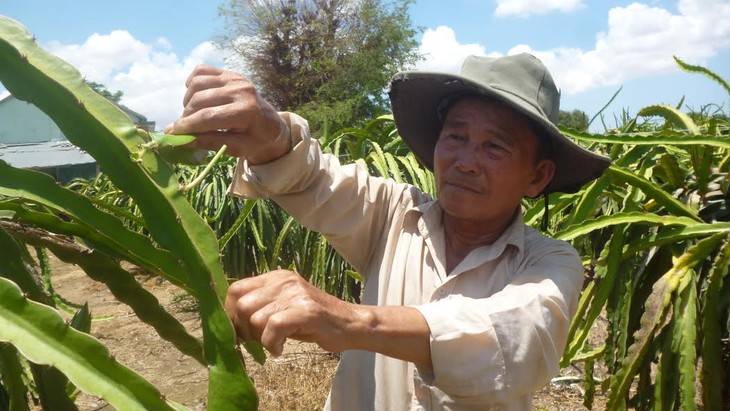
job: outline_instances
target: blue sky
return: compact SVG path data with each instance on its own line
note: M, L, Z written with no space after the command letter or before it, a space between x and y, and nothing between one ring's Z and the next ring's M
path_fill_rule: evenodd
M609 122L614 114L626 109L632 114L645 105L658 103L677 104L684 95L688 107L697 108L706 103L718 103L730 110L730 97L715 83L705 77L681 72L670 58L675 55L691 63L707 66L725 78L730 78L730 0L648 0L626 1L546 0L419 0L409 9L413 23L423 29L419 39L425 59L417 69L456 72L467 54L502 55L525 51L535 54L549 67L563 93L562 109L579 108L592 115L602 107L620 86L624 88L607 112ZM7 0L0 4L0 13L23 23L37 38L41 45L77 66L87 78L124 92L124 104L156 121L160 127L174 120L180 113L185 78L195 65L202 62L225 66L227 53L209 43L223 28L216 1L127 0L123 1L98 0L94 1ZM0 87L0 98L6 94Z

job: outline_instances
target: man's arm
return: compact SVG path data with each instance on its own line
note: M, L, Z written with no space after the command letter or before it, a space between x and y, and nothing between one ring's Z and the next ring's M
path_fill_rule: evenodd
M334 156L323 155L316 141L310 137L306 120L291 113L277 113L272 106L261 97L251 83L240 75L208 66L198 66L186 81L187 90L183 102L185 108L182 117L164 129L169 133L188 133L198 135L193 145L202 148L216 150L226 143L229 153L240 158L229 193L247 198L271 198L304 226L324 234L337 251L359 270L363 269L394 213L392 209L409 200L408 186L371 177L366 170L352 165L342 167Z
M410 307L386 306L369 306L347 303L316 288L297 274L286 270L279 270L255 277L238 281L229 287L225 305L241 340L259 340L273 355L281 355L286 337L316 343L325 350L336 352L355 349L375 352L414 363L422 367L431 368L430 343L430 331L424 318L417 309Z
M234 283L229 289L225 306L241 339L261 341L272 354L281 354L286 337L316 343L326 350L337 352L353 349L370 351L414 363L424 384L434 386L451 396L474 404L507 402L537 390L559 371L558 364L565 346L569 325L576 308L582 276L582 268L574 250L567 245L539 259L536 264L519 273L504 290L485 298L474 298L458 295L412 307L380 306L361 306L344 302L321 291L290 271L277 271Z
M394 220L409 207L431 200L429 196L414 186L379 177L371 176L366 168L357 163L342 165L336 156L322 153L317 140L309 136L307 121L293 113L282 113L281 117L289 126L293 146L290 152L281 158L266 164L251 166L240 160L228 193L246 198L268 198L274 201L303 226L324 235L337 252L367 279L369 264L376 263L371 257L383 244Z

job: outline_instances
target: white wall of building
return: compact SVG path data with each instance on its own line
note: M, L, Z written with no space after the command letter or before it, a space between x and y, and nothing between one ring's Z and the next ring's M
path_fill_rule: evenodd
M62 141L66 139L62 132L48 116L39 109L33 105L19 100L10 96L0 101L0 144L10 145L11 144L34 143L52 141Z

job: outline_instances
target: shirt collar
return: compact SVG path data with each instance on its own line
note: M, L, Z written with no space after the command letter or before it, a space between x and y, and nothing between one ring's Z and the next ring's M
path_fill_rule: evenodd
M523 215L522 214L521 207L516 210L512 221L502 234L491 246L500 249L500 255L508 245L514 246L519 254L522 255L524 251L525 235L525 227Z
M414 214L420 217L417 224L422 236L428 239L435 230L442 230L442 213L443 211L437 200L432 200L416 205L412 206L405 211L405 216Z
M473 265L475 266L497 258L503 254L508 246L513 246L516 250L518 259L521 259L524 254L525 234L525 226L521 208L515 211L513 219L502 234L494 243L480 247L472 251L458 266L467 265L466 270ZM428 238L437 232L441 235L436 236L442 241L443 237L442 215L443 211L437 199L428 202L413 206L405 211L406 215L413 213L417 214L422 218L418 218L418 228L424 238ZM442 244L439 246L446 246Z

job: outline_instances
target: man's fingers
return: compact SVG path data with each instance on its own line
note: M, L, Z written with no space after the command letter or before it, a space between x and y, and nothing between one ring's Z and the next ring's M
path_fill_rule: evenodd
M299 334L302 322L304 319L301 310L285 310L268 316L265 327L262 332L260 340L263 346L274 356L280 356L283 352L285 340L289 337Z
M270 316L277 311L275 302L280 293L279 289L272 287L265 287L266 279L261 276L239 281L231 285L226 296L225 308L232 320L239 336L243 341L252 340L259 341Z
M217 90L225 85L225 81L222 76L218 75L214 76L206 75L201 75L192 79L187 88L183 100L183 106L187 108L188 104L197 94L210 90Z
M223 73L222 69L207 65L203 64L199 64L201 65L196 66L191 73L187 78L185 84L188 88L195 78L199 76L217 76Z
M207 88L209 89L198 90L190 95L186 95L184 109L181 117L189 116L200 110L205 108L222 107L232 103L236 97L230 93L222 92L220 88Z
M214 131L222 129L245 129L247 125L247 110L240 107L236 107L234 103L221 106L203 108L187 116L182 117L175 121L169 131L175 134L196 134Z
M271 300L255 293L251 293L238 298L235 304L235 320L234 325L240 338L245 341L259 341L263 330L271 314L271 310L266 302Z
M210 74L199 74L191 78L187 85L187 89L183 99L183 106L187 108L190 102L199 94L203 92L208 91L219 94L226 94L233 97L247 93L256 94L256 88L247 79L232 72L218 70Z
M197 148L207 150L217 151L224 145L228 146L225 154L236 157L245 157L247 153L245 147L246 136L242 134L229 131L219 131L215 132L212 132L197 134L197 139L190 144Z
M243 341L258 341L255 337L249 321L249 317L246 312L245 308L239 303L239 299L234 306L234 313L232 317L233 324L237 335Z
M309 285L297 274L284 270L279 270L236 282L229 287L224 306L233 321L238 337L245 341L252 340L261 342L268 351L275 355L281 355L286 338L292 337L302 340L310 337L305 334L313 331L305 331L315 325L317 314L322 312L316 309L318 305L309 294ZM302 288L302 284L307 284L308 287Z
M255 277L235 282L229 286L224 303L224 307L235 328L238 335L242 340L253 340L248 324L248 318L252 312L248 309L241 306L245 301L242 304L241 300L245 295L256 289L256 284Z

